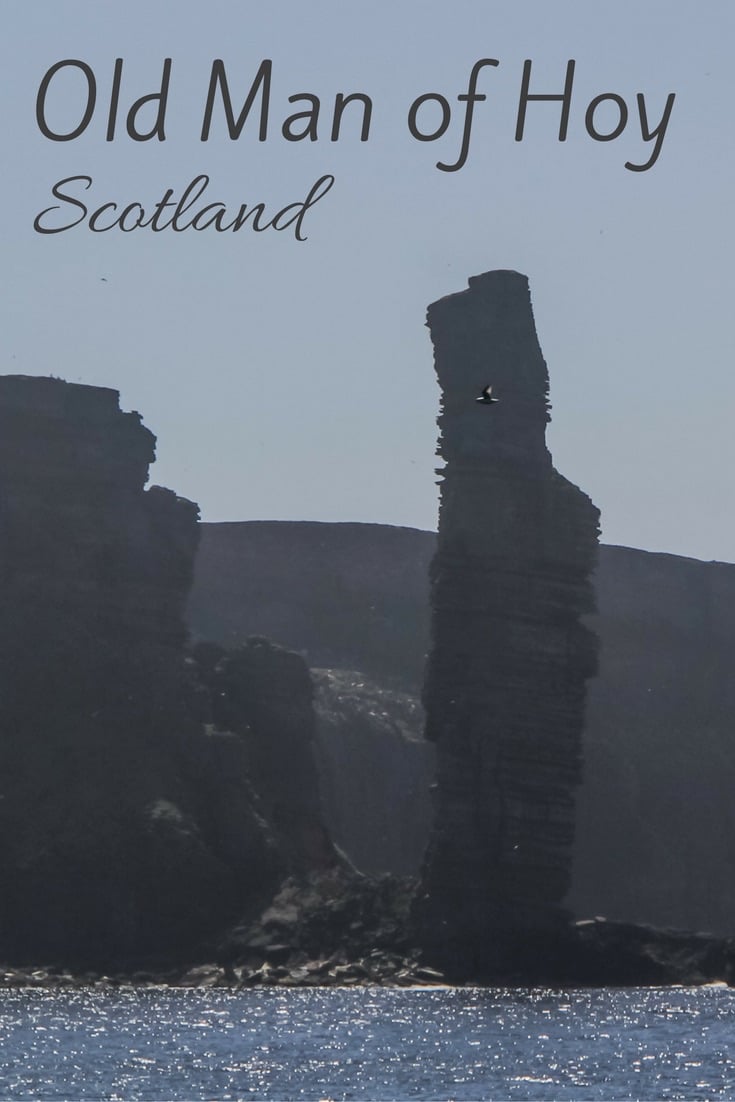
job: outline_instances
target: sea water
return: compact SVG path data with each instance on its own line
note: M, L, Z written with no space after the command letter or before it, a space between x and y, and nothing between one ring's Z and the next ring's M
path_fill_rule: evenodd
M13 989L0 992L0 1099L214 1100L245 1099L423 1099L686 1100L735 1098L735 1058L727 1051L735 1033L735 992L725 987L551 991L540 989L252 989L239 991L163 989L63 990Z

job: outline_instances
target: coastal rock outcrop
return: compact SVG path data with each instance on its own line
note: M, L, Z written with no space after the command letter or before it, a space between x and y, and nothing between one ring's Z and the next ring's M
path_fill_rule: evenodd
M248 775L258 796L258 806L273 831L288 873L298 876L324 872L343 863L324 824L316 762L316 721L313 683L307 666L302 656L274 644L264 637L254 636L230 651L208 642L194 646L191 660L199 692L200 715L207 729L237 734L245 755Z
M0 955L18 960L122 963L145 957L180 959L235 916L258 908L275 891L283 871L276 845L252 795L242 743L235 734L206 733L198 720L183 656L186 633L183 615L198 535L196 505L158 487L144 490L156 440L137 414L120 412L117 391L69 384L55 378L10 376L0 378L0 937Z
M600 637L599 673L587 683L584 777L577 793L577 826L569 907L581 917L602 913L613 920L708 931L725 936L732 931L735 908L735 868L730 840L735 832L735 758L731 733L735 722L735 696L730 669L735 639L735 565L602 544L594 577L597 612L587 621ZM218 640L276 629L270 597L278 595L281 638L311 659L326 652L339 667L349 655L357 671L317 673L318 746L325 814L335 837L357 867L369 872L416 873L429 835L433 745L422 741L423 720L417 671L428 648L428 567L436 546L436 533L356 524L346 540L340 523L243 522L236 524L203 524L195 578L196 604L191 606L192 629L202 635L204 622ZM405 656L397 658L400 686L379 670L380 635L360 635L362 608L379 607L387 638L395 638L394 620L400 617ZM366 562L359 614L333 632L341 586L330 587L330 577L350 577L356 589ZM318 588L298 571L305 543L322 550L324 566ZM387 831L374 828L392 802ZM401 600L396 602L394 578L401 578ZM342 640L349 635L349 652L342 653Z
M315 749L324 813L332 838L361 872L375 876L388 872L400 876L415 876L424 852L431 820L429 792L435 774L435 747L423 738L424 714L417 695L375 681L362 672L331 669L311 672L316 685L316 728Z
M421 938L431 955L455 972L476 976L495 969L510 940L559 927L568 917L561 907L569 888L574 821L574 791L580 780L585 681L596 671L596 638L580 619L595 606L590 578L596 561L599 513L588 497L554 470L546 445L548 374L536 337L526 277L500 270L469 279L469 289L434 303L427 312L442 395L439 453L444 459L437 549L431 570L432 644L425 677L426 735L437 747L436 811L415 914ZM491 383L498 405L483 405L474 399Z

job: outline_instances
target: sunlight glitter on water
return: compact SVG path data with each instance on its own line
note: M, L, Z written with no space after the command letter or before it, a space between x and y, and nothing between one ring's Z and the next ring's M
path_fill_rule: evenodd
M9 989L0 995L0 1096L4 1099L202 1100L209 1099L466 1099L727 1099L735 1096L735 1062L727 1055L735 1014L735 993L728 989L651 989L570 991L477 989L393 990L364 988L281 991L274 989L244 991L143 989L54 991Z

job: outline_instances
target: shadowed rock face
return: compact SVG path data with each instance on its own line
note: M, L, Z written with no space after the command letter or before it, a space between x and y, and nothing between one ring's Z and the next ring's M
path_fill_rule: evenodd
M563 917L560 907L569 887L574 818L573 792L580 779L580 749L586 681L596 670L596 639L579 618L594 606L590 578L596 560L599 513L586 496L554 470L545 444L548 374L536 337L526 277L501 270L470 279L469 290L434 303L427 312L442 395L439 450L444 460L437 552L431 568L432 641L425 682L426 734L437 746L436 817L423 872L423 895L416 912L425 940L451 964L476 971L489 962L503 932L542 927ZM500 402L485 407L474 400L488 382Z
M186 636L181 609L191 578L198 535L198 507L157 486L144 494L149 465L155 458L155 436L141 424L140 414L119 412L117 391L67 384L54 378L0 377L0 618L0 672L3 710L6 716L37 708L40 700L58 698L59 705L86 702L105 690L110 663L114 663L123 698L141 707L153 668L157 680L173 676ZM130 681L140 681L140 691L133 692Z
M312 671L316 687L316 757L325 816L333 839L361 872L373 875L389 872L400 875L416 875L425 849L431 818L429 791L435 772L434 747L423 739L423 713L417 696L377 683L363 673L333 669Z
M732 670L735 647L735 565L604 546L596 579L599 612L592 622L601 637L600 674L589 686L585 748L585 781L578 801L578 832L571 902L577 913L732 935L735 924L735 803L732 796L735 779L735 681Z
M201 541L187 615L195 636L232 648L257 633L305 654L310 667L367 671L396 684L415 686L422 679L428 631L427 573L433 550L432 537L421 531L375 524L280 521L249 521L201 525Z
M259 798L259 805L274 833L289 873L298 875L326 871L343 863L333 846L323 820L315 755L315 731L314 690L308 667L301 656L271 643L264 637L251 637L246 643L228 652L212 643L201 643L194 647L192 660L205 705L201 716L207 725L221 731L234 732L241 741L248 765L248 773Z
M235 735L207 736L195 716L184 668L184 606L197 540L197 506L160 487L143 492L156 441L136 413L121 413L116 391L67 384L58 379L0 377L0 954L7 959L117 963L151 955L178 959L232 916L260 905L279 882L280 868L269 832L253 807L242 743Z
M581 917L602 914L611 919L731 933L735 908L735 804L731 798L735 774L735 684L731 672L735 635L735 565L602 545L595 577L598 612L590 622L600 638L600 671L587 685L583 783L577 793L575 861L569 906ZM362 871L417 872L430 821L429 786L433 778L433 744L421 741L423 726L416 675L428 647L428 565L436 547L435 533L360 524L347 540L340 524L246 522L204 526L197 564L198 584L195 630L202 634L204 621L218 640L269 631L303 652L314 665L324 652L337 664L349 657L361 673L317 673L318 751L326 816L335 839ZM383 664L399 625L407 652L395 660L406 689L384 681ZM344 590L341 580L348 574L358 600L334 634ZM304 575L299 567L317 538L324 560ZM381 611L380 632L360 630L371 609ZM345 657L340 650L347 635L351 643ZM395 578L402 579L398 599Z

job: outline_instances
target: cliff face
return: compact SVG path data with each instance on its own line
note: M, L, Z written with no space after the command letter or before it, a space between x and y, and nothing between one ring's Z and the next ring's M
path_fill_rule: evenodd
M171 679L186 637L181 608L191 580L197 537L197 506L159 487L143 492L155 451L155 436L143 427L138 413L120 413L117 391L66 384L54 378L0 377L0 614L3 626L0 643L3 712L7 717L19 715L43 698L55 700L58 707L89 700L108 707L108 667L113 666L128 698L138 707L149 706L152 668L158 681ZM132 693L130 682L140 680L140 688Z
M404 876L415 875L425 850L431 818L429 792L435 772L434 747L423 739L423 711L416 695L374 681L364 673L332 669L312 671L316 686L316 754L324 811L332 838L361 872L377 876L386 872Z
M265 637L250 637L246 643L228 652L215 644L201 643L192 649L198 683L204 690L206 703L200 714L208 727L237 734L243 746L250 778L259 798L259 806L272 829L289 873L300 874L325 871L341 864L323 820L316 763L316 721L312 679L303 657L273 644Z
M731 797L735 776L735 702L730 662L735 642L735 565L602 545L594 580L598 611L588 622L600 637L599 674L587 684L584 776L577 795L577 825L570 906L581 918L603 913L611 919L731 933L735 908L735 806ZM349 654L360 674L317 674L318 750L326 815L336 840L363 871L416 872L427 839L433 746L419 739L423 723L417 699L419 685L404 672L419 667L428 646L428 566L436 546L436 534L361 524L346 540L340 524L243 523L205 526L196 564L194 630L203 635L204 622L218 640L273 629L271 595L278 600L281 638L308 655L326 652L338 666L345 663L341 640L350 635ZM376 660L384 636L361 632L363 609L381 608L388 639L395 638L393 622L400 615L406 655L396 661L405 683L404 692L382 678ZM317 529L325 564L318 587L299 573L305 529ZM350 576L356 590L366 561L359 611L333 631L341 589L329 579ZM400 602L395 603L395 577L402 578Z
M535 333L526 278L513 272L492 272L470 280L469 290L434 303L427 313L442 396L439 451L444 459L438 542L431 573L432 642L425 683L426 733L437 745L436 817L422 877L423 895L416 912L426 942L450 964L476 972L489 962L503 935L547 926L563 917L560 906L569 888L574 819L574 787L579 783L585 683L596 669L596 640L579 618L594 607L590 578L597 552L598 512L584 494L554 471L545 443L548 375ZM486 384L492 383L498 405L480 405L474 400Z
M185 675L183 610L197 541L197 507L162 488L143 491L156 440L134 413L120 413L117 392L44 378L0 377L0 640L0 955L17 959L118 962L151 955L180 957L234 914L258 906L277 885L281 871L274 844L251 796L242 745L234 735L205 735L192 707L192 691Z
M735 775L735 699L730 667L735 640L735 565L602 545L594 580L598 611L588 621L600 638L599 674L587 684L584 776L577 795L577 824L570 906L581 918L602 913L611 919L730 933L735 905L735 808L731 796ZM196 565L199 609L219 639L233 631L266 630L269 602L240 605L235 600L221 619L221 592L242 592L241 574L247 562L249 589L254 593L280 592L284 633L293 646L309 655L318 643L340 663L340 641L349 631L359 674L317 673L318 752L326 816L335 839L363 871L416 873L427 840L434 746L420 740L423 723L415 680L399 691L375 672L374 637L360 649L360 618L341 626L337 637L327 628L339 600L325 573L318 592L304 585L297 569L302 525L247 523L206 526ZM383 608L388 629L399 608L408 651L399 668L415 668L428 647L428 565L436 545L435 533L393 530L381 525L360 525L362 543L346 546L339 523L318 525L326 562L337 577L370 560L362 596L365 605ZM393 607L392 576L404 578L400 605ZM210 599L209 581L217 575L218 593ZM313 619L303 616L305 602L311 602ZM274 560L284 568L279 581L274 575ZM267 547L259 533L270 528Z
M735 806L731 795L735 778L735 682L732 675L732 656L735 649L735 565L614 547L603 547L596 579L599 611L592 621L601 638L600 675L589 687L584 784L580 793L578 831L571 901L577 912L732 935L735 911Z
M332 838L361 872L415 874L425 847L431 813L429 791L434 769L434 747L423 739L423 714L418 696L427 651L429 622L428 571L436 540L432 533L377 524L248 521L201 525L201 540L187 615L194 636L228 647L240 645L251 635L265 635L300 652L312 668L317 690L314 744L325 820Z
M230 647L244 643L249 635L263 635L304 654L310 667L361 670L400 685L414 686L422 680L428 633L428 569L433 551L432 536L418 530L373 524L270 521L201 524L201 542L188 609L189 622L195 635Z

